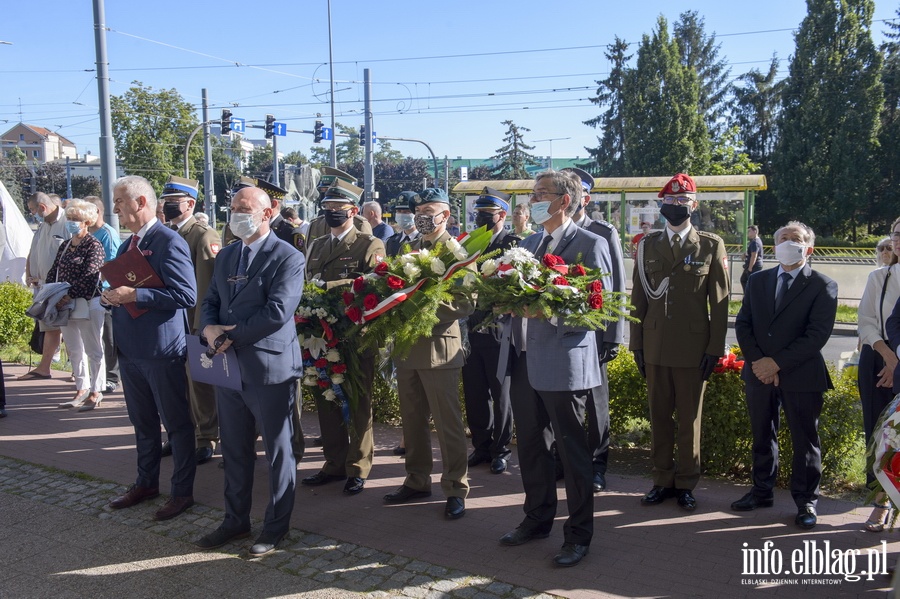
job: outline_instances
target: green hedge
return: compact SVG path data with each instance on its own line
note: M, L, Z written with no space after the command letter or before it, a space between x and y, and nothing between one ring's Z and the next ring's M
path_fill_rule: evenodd
M0 346L5 345L20 346L28 343L35 322L24 313L32 303L32 293L22 285L10 282L2 282L0 286Z

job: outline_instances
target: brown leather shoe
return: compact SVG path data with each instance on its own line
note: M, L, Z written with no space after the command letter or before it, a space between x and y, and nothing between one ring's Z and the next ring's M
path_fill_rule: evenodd
M113 509L121 509L131 507L140 503L145 500L154 498L158 496L159 492L158 488L141 487L134 484L124 494L110 501L109 506Z
M179 497L172 496L164 505L161 509L156 512L155 516L155 520L159 521L166 520L176 517L194 504L193 496Z

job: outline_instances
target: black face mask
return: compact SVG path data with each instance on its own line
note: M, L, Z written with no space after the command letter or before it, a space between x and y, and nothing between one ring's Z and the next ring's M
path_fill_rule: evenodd
M171 203L165 202L163 205L163 213L167 221L171 221L178 218L183 214L181 206L181 203Z
M660 208L660 212L664 218L665 217L668 222L677 227L684 223L690 216L690 209L687 205L671 204L665 204Z
M327 225L332 228L337 228L342 226L349 218L349 212L346 210L324 210L324 219Z
M491 213L487 212L480 211L475 214L475 224L477 228L484 226L489 230L493 229L496 223L494 222L495 215Z

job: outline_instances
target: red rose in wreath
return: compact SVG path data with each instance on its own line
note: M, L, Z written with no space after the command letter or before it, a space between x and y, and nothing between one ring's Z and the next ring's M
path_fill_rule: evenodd
M387 279L387 284L389 288L393 289L398 290L403 288L405 284L402 278L393 275L389 275Z
M359 293L363 291L365 287L366 283L364 277L359 277L354 280L353 285L353 292Z
M317 383L318 387L324 389L331 387L331 383L330 380L317 379Z
M560 265L565 265L565 261L561 257L551 254L544 254L542 261L545 267L551 268Z
M603 298L601 293L592 293L589 297L589 305L591 309L597 310L602 309L603 305Z
M603 289L603 285L600 280L596 280L591 282L587 290L591 293L601 293Z
M375 273L382 276L386 274L389 268L388 263L384 262L379 262L374 269Z
M362 319L362 313L360 309L356 306L350 306L345 313L350 320L355 323L359 323Z
M332 368L332 372L336 374L342 374L346 372L347 370L347 365L342 363L338 363L340 364L335 364Z
M583 266L579 264L569 266L569 276L585 276L587 273Z
M566 286L570 283L568 281L565 277L559 276L558 276L553 279L552 284L555 285L562 286Z
M350 306L353 302L355 298L355 296L351 293L346 291L342 293L342 298L345 306Z
M378 302L378 298L375 294L371 293L365 296L363 302L364 308L367 310L372 310L377 306Z
M311 359L311 354L309 350L304 349L302 353L302 356L304 360Z
M328 363L326 359L324 358L318 358L320 359L315 360L314 365L317 368L324 368L326 367Z

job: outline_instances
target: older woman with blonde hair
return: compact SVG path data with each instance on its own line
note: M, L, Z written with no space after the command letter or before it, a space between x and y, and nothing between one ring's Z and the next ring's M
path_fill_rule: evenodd
M61 327L62 335L69 353L77 390L72 400L59 404L61 408L77 407L79 412L90 410L100 404L105 386L105 364L102 340L102 333L105 309L100 303L100 270L105 260L104 248L99 240L89 233L89 227L95 223L99 213L93 204L80 199L72 199L67 202L65 211L67 230L73 237L61 245L47 277L48 281L66 282L70 284L69 290L56 306L61 309L69 304L74 305L67 324Z

